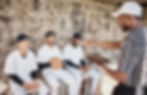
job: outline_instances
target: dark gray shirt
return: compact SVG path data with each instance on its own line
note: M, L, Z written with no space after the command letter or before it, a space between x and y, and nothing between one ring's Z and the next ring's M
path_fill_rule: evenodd
M143 66L143 61L145 58L146 45L146 37L147 37L143 27L138 27L140 28L136 28L127 38L124 42L122 48L122 54L120 64L120 71L126 73L127 73L128 77L128 79L126 83L125 83L127 86L136 87L139 83L141 79L142 68Z

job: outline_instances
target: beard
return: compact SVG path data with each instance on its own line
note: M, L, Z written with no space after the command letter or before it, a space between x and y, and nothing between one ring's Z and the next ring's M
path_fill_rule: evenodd
M128 31L132 29L128 26L123 26L122 28L123 32L130 32Z

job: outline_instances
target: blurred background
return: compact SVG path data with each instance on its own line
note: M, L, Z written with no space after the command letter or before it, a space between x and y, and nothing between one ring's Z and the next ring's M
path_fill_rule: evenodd
M32 43L32 48L36 53L36 51L43 43L43 39L44 35L47 30L55 30L58 36L58 45L62 48L70 39L71 35L75 32L82 32L86 40L105 40L114 41L123 39L125 35L120 29L118 25L115 20L111 16L111 12L115 11L123 2L127 1L129 0L0 0L0 95L11 95L8 89L10 89L9 88L6 76L3 73L3 67L5 59L9 52L15 48L15 39L17 35L21 33L25 33L29 35L31 37ZM109 59L110 59L108 66L113 69L117 69L119 57L119 50L112 51L106 50L99 48L95 47L97 48L91 48L87 49L87 52L97 52L101 54L103 56ZM111 95L112 90L113 88L117 83L115 80L111 79L108 75L104 73L102 78L101 85L101 89L102 95ZM135 0L142 4L144 8L144 16L143 21L146 26L147 24L147 0Z

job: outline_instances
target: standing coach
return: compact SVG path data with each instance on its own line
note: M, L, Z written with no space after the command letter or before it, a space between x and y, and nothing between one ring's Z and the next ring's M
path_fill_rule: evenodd
M147 29L144 28L141 21L143 10L141 6L136 2L132 1L130 1L125 3L124 3L122 7L117 11L114 14L113 12L113 17L115 17L117 19L120 26L123 30L124 32L129 31L127 36L124 41L118 42L94 42L94 44L100 47L112 49L117 48L121 48L122 54L121 58L120 63L119 69L115 71L110 69L103 64L98 65L108 73L108 74L119 82L118 86L114 89L113 95L147 95L146 91L144 90L146 87L146 78L145 76L146 72L147 56Z

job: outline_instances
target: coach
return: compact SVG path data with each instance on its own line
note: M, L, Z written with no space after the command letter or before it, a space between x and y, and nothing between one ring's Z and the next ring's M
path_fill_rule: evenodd
M118 86L114 89L113 95L145 95L140 92L146 92L144 89L146 85L146 75L145 77L146 72L147 56L147 51L146 53L147 45L147 29L146 29L143 27L141 19L143 14L142 15L143 10L142 7L136 2L131 1L124 3L122 7L117 11L114 14L113 12L113 17L115 17L117 19L120 26L123 30L125 32L129 31L128 32L128 35L123 42L96 42L95 44L98 46L105 48L113 49L116 48L122 48L122 55L121 57L119 69L115 71L110 69L103 64L100 64L100 67L104 69L108 74L119 82ZM147 93L144 94L146 95L147 95Z

